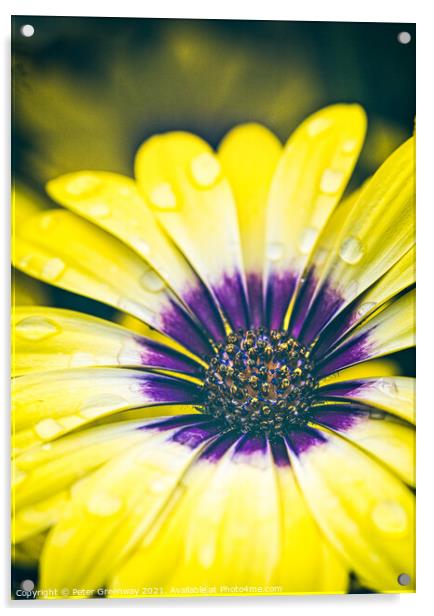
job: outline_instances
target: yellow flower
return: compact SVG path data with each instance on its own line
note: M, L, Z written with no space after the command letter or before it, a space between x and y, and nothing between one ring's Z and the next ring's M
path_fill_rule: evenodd
M27 305L14 307L14 540L17 558L39 561L40 589L49 596L124 596L258 593L347 592L350 572L372 590L391 592L414 589L414 381L395 374L383 357L414 345L414 158L412 138L397 149L370 180L348 198L341 200L365 136L365 115L358 105L332 105L307 118L283 147L266 127L248 123L231 130L215 153L201 138L181 131L154 136L142 145L135 160L135 179L101 171L82 171L55 178L46 185L49 196L63 207L46 209L17 188L15 195L14 265L22 272L50 284L107 304L144 323L142 333L90 315L58 308ZM402 586L401 574L410 575L410 583Z

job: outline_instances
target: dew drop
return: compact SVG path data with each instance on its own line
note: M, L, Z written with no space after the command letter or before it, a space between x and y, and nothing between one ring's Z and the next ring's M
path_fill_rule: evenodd
M33 258L33 255L29 254L23 256L18 259L18 264L20 267L25 269L30 263Z
M59 419L59 423L67 430L71 430L77 427L83 423L83 419L78 416L74 415L73 415L71 416L70 416Z
M110 206L108 204L104 203L100 202L102 203L93 203L89 205L88 210L89 214L92 216L99 218L103 218L109 216L111 212Z
M165 491L167 486L165 482L161 480L155 480L150 482L149 487L152 493L156 494L160 494L164 492Z
M267 248L267 256L269 260L274 262L278 261L282 259L284 255L284 247L283 243L279 242L276 242L269 244Z
M43 266L41 273L43 278L49 281L53 281L57 279L61 275L64 270L66 266L62 259L58 258L52 258L47 261Z
M220 175L221 171L221 167L219 162L213 154L205 152L195 157L191 163L191 170L194 181L201 187L207 188L212 186L216 182Z
M150 269L144 273L140 281L145 290L153 293L157 293L163 290L165 286L165 284L161 277L153 270Z
M44 214L39 218L39 224L40 228L46 231L53 228L56 224L58 221L58 217L53 215L53 213L49 212L48 212Z
M71 357L69 365L72 367L89 366L95 364L95 359L93 355L89 353L83 352L75 352Z
M307 227L301 234L298 244L299 249L301 253L306 255L309 254L313 247L318 236L318 230L313 227Z
M16 486L20 484L24 481L27 476L27 473L26 473L20 469L16 468L15 468L12 474L12 477L13 485Z
M117 496L108 494L96 493L90 499L87 504L87 508L90 513L97 516L105 517L112 516L120 510L122 506L122 500Z
M34 429L36 433L41 439L46 440L52 438L62 432L63 428L58 421L51 418L48 418L43 420L36 424Z
M376 302L366 302L362 304L361 305L357 311L357 317L360 318L362 317L369 312L376 306Z
M342 146L342 150L343 152L348 154L353 152L356 148L358 143L356 139L348 139L343 142Z
M408 519L406 511L398 502L392 501L382 501L375 506L371 514L373 523L378 530L386 534L399 535L404 534L408 527Z
M351 265L358 263L361 259L363 255L363 249L361 243L356 237L352 236L345 239L340 247L339 254L342 260Z
M76 527L71 528L61 531L57 529L60 527L57 527L55 532L52 535L50 539L52 545L62 548L66 546L76 533Z
M330 194L335 194L341 187L343 183L344 176L343 172L331 169L326 169L322 175L320 182L320 189L323 193Z
M315 119L311 120L307 126L307 130L309 137L313 137L319 134L328 128L331 124L331 120L329 119L319 117Z
M200 548L199 555L199 560L203 567L208 568L212 565L215 559L215 549L213 544L209 543L204 545Z
M73 178L67 183L65 188L67 193L75 197L87 197L98 189L102 183L101 180L93 175L83 174Z
M109 394L99 394L101 395L96 395L89 398L84 402L80 411L80 415L86 418L94 418L102 415L109 411L121 408L128 406L128 401L121 396Z
M381 379L378 383L378 387L382 393L383 393L388 396L394 396L398 393L398 389L395 381L391 379L388 379L384 378L386 379Z
M176 196L169 182L164 182L154 187L150 195L150 200L153 206L159 209L168 210L175 209L177 205L177 201Z
M151 249L149 245L144 239L139 236L134 236L132 239L132 243L135 248L141 255L146 257L150 255L151 251Z
M35 341L45 339L60 332L60 328L56 324L45 317L41 316L30 316L32 317L27 317L18 322L15 327L15 332L22 338Z

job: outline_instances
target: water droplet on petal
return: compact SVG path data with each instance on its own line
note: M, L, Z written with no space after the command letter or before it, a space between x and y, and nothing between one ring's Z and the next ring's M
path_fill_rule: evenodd
M213 544L209 543L204 545L200 548L199 555L199 560L203 567L208 568L212 565L215 559L215 548Z
M122 500L118 496L109 494L95 493L87 503L87 508L90 513L94 515L103 517L110 516L115 514L121 509L122 505Z
M313 227L308 227L303 230L300 236L298 244L299 249L301 253L306 255L309 254L313 247L318 236L318 230Z
M40 228L46 231L53 228L53 227L58 221L58 217L56 216L51 212L49 212L42 214L39 218L39 224Z
M149 487L151 492L155 494L160 494L164 492L167 488L167 483L160 479L161 480L154 480L149 483Z
M342 145L342 151L345 153L352 153L356 148L358 143L356 139L346 139Z
M408 525L408 517L406 511L398 502L392 501L382 501L375 506L371 514L372 520L376 528L383 533L393 535L402 535L407 531Z
M398 389L397 385L395 381L391 379L383 378L385 379L381 379L378 383L378 387L380 391L389 396L394 396L398 393Z
M147 257L151 253L151 249L149 245L144 239L139 236L134 236L131 241L132 241L132 244L137 251L143 256Z
M61 548L65 547L73 537L77 531L77 527L70 528L66 530L62 531L58 530L59 527L57 527L55 532L52 535L50 539L51 544Z
M307 130L309 137L313 137L319 134L328 128L331 124L331 120L323 117L312 119L307 126Z
M335 170L330 169L326 169L323 174L320 181L320 190L324 193L329 194L333 194L337 192L342 186L344 180L344 176L343 172Z
M267 246L267 256L269 260L274 262L278 261L282 259L284 255L284 245L279 242L275 242L270 244Z
M30 263L33 258L33 255L29 254L23 256L18 258L18 265L23 268L25 269Z
M34 429L36 433L41 439L46 440L50 439L62 432L63 428L58 421L51 418L48 418L41 421L35 425Z
M15 468L12 474L12 481L14 486L16 486L20 484L24 481L27 476L27 473L15 467Z
M150 292L157 293L163 290L165 286L165 283L159 275L155 271L150 269L144 273L140 281L145 290Z
M357 311L357 317L360 318L362 317L369 312L374 308L375 308L376 304L375 302L366 302L362 304L361 305Z
M98 189L102 183L100 179L93 175L83 174L73 178L67 183L65 188L67 193L75 197L87 197Z
M60 328L56 324L45 317L41 316L31 316L23 319L18 322L15 327L15 332L22 338L30 340L43 340L60 332Z
M342 244L339 251L340 258L349 264L354 264L358 263L361 259L363 255L363 249L361 243L356 237L352 236L346 239Z
M88 206L88 211L90 215L98 218L103 218L108 216L111 212L110 206L108 204L104 203L93 203Z
M57 279L61 275L64 270L66 266L62 259L57 258L50 259L43 265L41 273L42 277L48 281L53 281Z
M71 430L77 427L83 423L83 419L78 416L74 415L62 418L58 420L61 425L67 430Z
M92 418L100 416L110 411L119 409L128 406L128 401L124 398L120 396L112 394L99 394L89 398L84 402L80 411L80 415L86 418Z
M177 205L177 201L176 196L169 182L164 182L154 187L150 195L150 200L153 206L159 209L167 210L175 209Z
M71 357L69 365L72 367L89 366L95 364L95 359L93 355L89 353L83 352L75 352Z
M191 170L194 181L201 187L207 188L212 186L216 182L220 175L221 171L221 167L219 162L213 154L205 152L195 157L191 163Z

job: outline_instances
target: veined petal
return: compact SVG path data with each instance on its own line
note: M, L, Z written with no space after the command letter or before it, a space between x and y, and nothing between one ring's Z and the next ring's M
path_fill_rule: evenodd
M398 581L398 576L404 572L410 575L412 582L407 588L411 591L414 587L414 497L410 490L392 473L354 445L328 431L317 431L309 444L299 439L290 439L291 459L298 481L318 524L328 539L342 555L349 567L357 573L370 587L379 591L396 592L403 590Z
M282 325L287 309L307 260L326 221L342 195L360 152L366 129L366 119L363 110L357 105L333 105L318 112L304 121L287 142L272 182L267 207L266 261L268 324L276 329Z
M412 290L397 299L357 327L332 352L321 359L318 372L319 376L325 376L348 366L373 358L385 355L414 346L415 342L415 291Z
M139 442L143 443L147 435L137 429L144 425L144 420L115 422L108 426L100 426L73 433L49 443L38 445L18 455L13 461L14 495L13 542L20 542L35 534L44 530L59 520L70 497L69 490L72 485L111 459L119 455L125 450Z
M246 436L240 439L228 433L206 448L185 475L179 494L168 502L155 529L142 542L109 583L113 587L126 589L134 585L163 585L167 588L196 584L216 585L217 593L229 594L234 585L253 584L262 586L266 583L281 586L281 592L302 591L310 588L313 581L326 590L341 592L346 589L347 575L345 569L326 546L292 479L292 492L282 492L291 478L289 467L282 468L282 484L276 475L273 454L263 438Z
M331 349L349 331L363 321L388 302L410 287L415 283L415 248L414 246L396 263L370 288L359 296L326 327L315 346L315 351L318 355Z
M275 462L276 479L278 483L281 507L282 540L281 541L282 551L279 565L273 577L273 583L281 584L285 592L309 592L314 588L323 592L337 593L346 591L348 586L348 570L334 550L325 539L317 525L310 511L299 487L289 460L288 452L283 440L277 440L273 445L273 454Z
M41 559L41 588L75 587L94 589L104 584L158 516L168 498L177 487L186 469L206 442L215 435L214 429L205 427L210 424L202 421L195 424L191 419L180 426L165 428L162 422L154 427L146 426L144 432L151 430L151 436L108 463L77 486L67 510L48 538Z
M358 402L387 411L413 424L415 423L415 379L411 377L397 376L360 378L329 384L325 378L325 385L318 389L318 396L328 399Z
M210 352L210 346L202 332L176 300L162 279L142 261L138 255L115 238L72 213L59 209L53 209L34 215L21 223L17 230L14 251L14 263L17 268L32 276L54 285L113 306L133 315L176 339L198 355L205 356Z
M114 368L98 368L78 369L25 375L15 379L13 385L13 425L16 444L17 448L52 440L78 427L101 418L129 409L172 404L195 404L201 400L201 392L199 387L188 381L182 381L166 376L148 373L138 370Z
M381 462L389 467L404 481L408 484L414 486L415 480L414 454L415 450L415 430L410 426L396 420L390 416L378 411L354 407L349 404L335 406L327 405L315 412L314 421L321 425L334 431L374 456Z
M245 265L251 326L259 327L263 322L263 277L266 205L269 188L282 149L279 141L273 133L259 124L250 123L238 126L230 131L221 142L218 151L218 156L224 172L230 183L234 194L237 210L244 264Z
M372 377L379 378L383 376L396 376L401 374L401 370L398 362L388 358L381 358L379 359L368 360L348 367L342 370L323 377L320 382L323 386L349 380L354 380Z
M118 174L99 171L82 171L61 176L48 182L47 191L54 200L109 232L135 250L184 302L199 319L206 330L217 339L223 338L225 333L220 315L210 296L184 257L163 231L151 209L139 193L136 182L130 178ZM153 284L154 274L149 272L149 285Z
M62 309L31 306L16 308L13 315L14 338L13 361L13 374L17 376L32 372L42 372L80 367L113 366L134 366L159 369L186 374L200 378L203 369L199 363L173 349L107 321L81 313Z
M182 132L174 132L155 136L144 143L136 154L135 173L144 198L149 202L159 221L215 296L232 327L245 327L248 323L247 307L241 248L235 202L228 182L222 173L220 163L208 144L195 135Z
M411 138L397 149L386 161L358 194L353 207L338 210L332 216L324 234L320 237L312 257L302 304L299 310L305 323L302 335L304 342L310 343L333 317L378 280L413 247L415 239L415 221L414 210L415 198L414 139Z

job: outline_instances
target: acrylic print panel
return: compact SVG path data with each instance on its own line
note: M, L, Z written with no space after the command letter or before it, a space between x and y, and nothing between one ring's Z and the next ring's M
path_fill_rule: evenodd
M12 596L16 599L388 592L414 592L414 183L415 29L413 24L389 24L26 17L13 17L13 469Z

